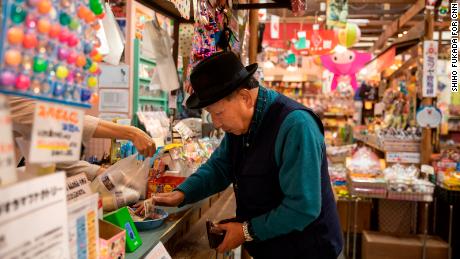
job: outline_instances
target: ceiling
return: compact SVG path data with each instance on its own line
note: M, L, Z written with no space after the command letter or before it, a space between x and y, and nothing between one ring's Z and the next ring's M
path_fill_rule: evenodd
M421 35L423 35L424 26L421 26L424 22L425 17L424 12L424 1L420 0L348 0L349 4L348 13L349 11L348 20L357 24L361 30L361 39L353 48L378 53L396 40L403 41L410 30L415 27L423 29ZM326 11L321 11L321 2L327 2L324 0L307 0L307 10L305 14L301 16L294 16L290 9L290 0L259 0L257 4L262 7L271 4L267 10L268 15L273 14L281 17L280 22L299 23L324 23ZM435 22L435 31L440 30L448 30L449 24L446 22ZM239 0L239 4L246 3L249 0ZM443 43L447 44L450 39L446 39ZM404 22L400 21L403 16ZM391 31L386 30L392 27ZM255 8L254 4L250 8ZM275 8L277 4L280 8ZM409 40L413 40L411 36ZM376 43L377 39L380 42Z

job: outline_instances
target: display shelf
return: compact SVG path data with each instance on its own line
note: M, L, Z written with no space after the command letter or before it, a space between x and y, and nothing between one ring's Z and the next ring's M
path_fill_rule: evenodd
M153 67L157 66L155 61L148 58L142 56L141 53L140 43L138 39L134 39L134 52L133 73L134 77L133 88L133 103L132 101L133 109L133 125L139 127L139 121L136 114L138 110L142 110L142 106L147 105L151 105L157 107L159 107L163 110L168 114L169 113L168 102L169 100L168 93L164 91L161 91L161 95L158 97L154 97L142 96L140 92L141 87L146 84L150 84L151 79L144 77L140 76L141 66L149 66Z
M152 80L144 77L139 77L139 80L143 82L150 83L151 81Z
M140 61L148 64L156 66L156 62L152 59L151 59L144 57L140 57Z
M165 99L161 97L157 97L143 96L139 96L139 100L146 101L150 101L165 102Z
M322 115L329 117L351 117L354 115L351 113L338 113L326 112Z
M420 164L419 142L406 142L402 141L393 143L389 141L381 143L377 142L377 137L373 135L368 135L366 136L358 134L354 134L354 139L359 141L368 146L383 153L386 161L389 163L397 163Z

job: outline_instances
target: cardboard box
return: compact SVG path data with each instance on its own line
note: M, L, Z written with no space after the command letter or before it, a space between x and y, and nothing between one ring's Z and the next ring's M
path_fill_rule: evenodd
M125 245L126 241L125 237L126 235L125 230L118 227L106 221L99 220L99 259L116 259L125 257Z
M418 235L400 236L375 232L363 231L362 248L362 259L407 259L422 258L423 248L423 236ZM430 236L427 238L426 249L426 258L433 259L447 259L448 251L448 244L439 238L437 237Z

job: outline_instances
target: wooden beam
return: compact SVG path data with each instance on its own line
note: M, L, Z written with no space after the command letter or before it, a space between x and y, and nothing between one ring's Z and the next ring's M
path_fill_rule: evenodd
M273 9L290 8L291 6L290 2L282 2L278 3L259 3L239 4L235 4L233 5L233 9L237 10L252 9Z
M421 11L425 8L425 0L417 0L417 2L398 19L392 22L386 29L386 31L381 34L380 38L379 38L371 49L371 51L373 51L380 48L384 45L388 38L389 38L396 34L399 30L402 27L414 17Z
M421 164L430 164L431 156L433 151L432 134L432 129L428 127L424 127L426 128L422 128L421 151ZM425 40L433 40L434 28L434 15L432 11L426 13L425 28ZM429 106L433 105L433 98L422 98L422 105Z
M411 4L415 3L416 0L384 0L386 1L378 0L349 0L348 3L351 4L380 4L389 3L390 5L399 4L397 5L406 4ZM315 2L324 2L324 0L315 0Z
M250 9L249 26L249 63L251 64L257 62L257 54L258 34L258 12L256 9L252 9L251 11ZM251 0L251 3L257 3L257 0Z

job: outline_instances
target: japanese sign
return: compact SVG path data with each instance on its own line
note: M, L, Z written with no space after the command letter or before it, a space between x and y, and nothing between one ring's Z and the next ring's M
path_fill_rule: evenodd
M422 97L436 97L437 85L436 70L437 72L438 47L438 41L424 41L423 54L423 74Z
M279 16L273 15L271 15L270 30L272 40L273 39L278 39L279 37Z
M65 176L65 172L61 172L40 177L10 185L0 189L0 258L4 259L21 258L32 258L65 259L69 258L67 215Z
M306 47L308 51L309 55L323 55L328 54L336 47L337 43L337 38L333 30L310 30L306 32Z
M98 193L78 200L70 204L68 208L69 239L70 257L81 259L98 258L98 240L99 236L98 219Z
M37 102L37 106L35 111L34 120L29 157L31 163L57 162L74 161L79 159L82 137L84 113L82 110L52 103L47 103Z
M420 153L410 152L389 152L387 153L386 154L386 161L392 163L420 163Z
M67 186L66 191L67 189L67 200L69 201L73 201L78 199L84 197L88 196L92 194L92 192L90 188L90 183L87 178L85 173L80 173L80 174L72 176L67 178L66 182Z
M9 111L7 100L5 96L0 95L0 153L0 186L11 183L16 181L17 178L16 173L15 157L13 140L12 127L12 123Z

